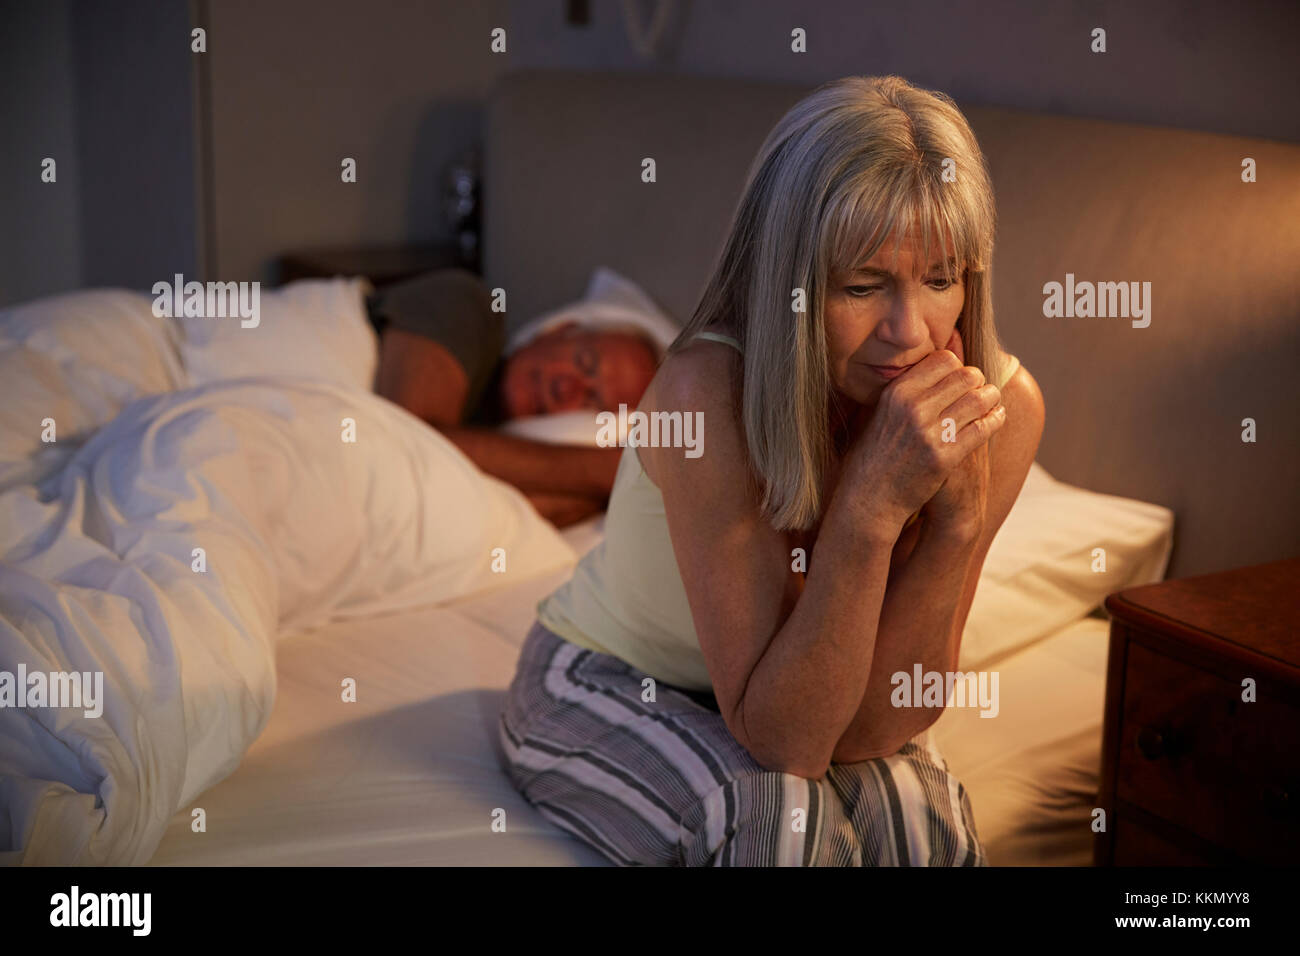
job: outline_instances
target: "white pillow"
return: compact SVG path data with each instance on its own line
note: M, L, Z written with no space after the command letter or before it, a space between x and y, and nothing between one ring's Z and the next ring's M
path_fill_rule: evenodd
M185 386L185 373L179 356L179 332L170 319L154 317L148 295L121 289L92 289L43 298L0 311L0 372L4 401L0 403L0 489L23 476L35 478L76 448L76 442L115 417L124 406L139 397L171 391ZM43 442L46 418L54 420L54 443Z
M962 670L980 670L997 659L1041 640L1099 607L1108 594L1132 586L1157 582L1163 578L1172 548L1173 512L1165 507L1116 496L1095 493L1057 481L1035 461L1007 518L991 543L963 635L959 664ZM1094 549L1104 549L1104 571L1100 570L1102 559Z
M172 318L182 329L181 353L192 385L244 377L268 375L291 375L371 390L378 361L378 338L366 315L365 298L371 287L364 278L301 279L277 290L259 290L259 322L246 328L239 318Z
M599 413L591 410L576 410L574 411L524 417L508 420L498 427L501 432L543 443L565 445L598 446L597 438L602 426L598 418Z

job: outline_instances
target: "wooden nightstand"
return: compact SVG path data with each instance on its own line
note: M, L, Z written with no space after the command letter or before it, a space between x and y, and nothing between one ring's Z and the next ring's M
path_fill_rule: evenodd
M1131 589L1109 596L1104 604L1112 616L1099 805L1107 812L1107 831L1096 836L1096 865L1197 865L1238 863L1293 864L1300 845L1300 558ZM1243 702L1243 680L1255 681L1255 703Z

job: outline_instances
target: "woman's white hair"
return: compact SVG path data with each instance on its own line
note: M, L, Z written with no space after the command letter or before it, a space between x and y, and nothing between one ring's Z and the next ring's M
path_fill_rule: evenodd
M769 134L753 162L727 237L697 309L668 352L683 349L703 329L726 332L740 340L744 367L736 398L763 513L778 530L810 528L821 514L823 476L832 455L829 415L832 391L822 313L831 281L870 259L892 234L895 257L904 232L920 228L927 264L936 238L965 274L964 306L958 322L967 364L979 367L989 381L1000 381L1002 353L994 329L991 300L991 262L997 221L993 193L983 155L965 117L946 94L916 88L898 76L844 78L821 86L787 112ZM792 309L797 289L805 290L805 310Z

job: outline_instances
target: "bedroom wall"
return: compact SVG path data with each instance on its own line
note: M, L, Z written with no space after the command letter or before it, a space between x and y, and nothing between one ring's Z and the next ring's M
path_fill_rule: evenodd
M200 7L209 29L208 81L211 101L213 265L222 279L273 279L273 259L289 249L343 244L430 241L446 236L440 205L442 168L479 139L483 105L493 78L508 67L511 53L492 55L486 51L491 28L507 23L504 2L415 4L389 0L354 3L341 0L223 0ZM345 156L357 159L357 183L342 183L340 163ZM465 39L472 36L483 41L472 47Z
M71 3L66 0L51 0L43 9L31 4L6 3L3 8L4 29L0 31L0 120L4 127L5 148L0 151L0 307L78 286L81 276L81 238L78 190L70 17ZM46 156L56 160L56 183L41 182L41 162Z
M807 83L846 73L896 71L969 102L1300 141L1300 111L1276 108L1282 91L1295 86L1289 46L1300 29L1300 5L1280 0L1231 5L1153 0L1140 5L1100 2L1042 4L1032 0L989 0L976 12L948 0L876 7L869 26L855 32L840 25L864 9L858 0L830 0L811 6L780 0L675 2L662 60L639 60L625 30L620 0L592 0L586 26L566 26L564 1L498 0L475 4L282 0L223 0L94 2L6 0L0 46L0 118L16 148L0 154L0 304L87 284L146 285L159 275L207 270L226 278L273 278L273 259L288 249L339 244L427 241L446 236L439 205L441 169L480 137L483 102L497 75L514 68L589 68L719 74ZM184 42L191 19L209 30L209 51L201 62L209 107L196 106L190 73L197 63ZM64 154L58 189L44 186L29 168L31 151ZM1112 52L1102 59L1061 41L1106 23ZM508 27L508 53L492 55L464 41L499 25ZM794 18L809 31L809 54L790 54L787 37ZM358 159L358 183L339 182L341 157ZM208 220L199 205L204 183L195 161L209 164ZM196 125L211 147L195 154Z
M112 3L70 0L10 0L3 4L0 37L0 121L5 131L5 149L0 152L0 306L90 285L144 288L175 272L192 273L197 265L196 179L187 4L152 0L116 0ZM55 159L56 182L41 182L41 162L46 156Z
M813 4L780 0L672 0L662 58L649 61L638 58L624 25L622 0L590 0L591 23L581 31L563 25L561 1L510 0L510 23L517 42L512 53L516 67L670 71L811 84L844 75L898 73L915 83L948 92L961 104L988 105L1300 142L1300 110L1280 107L1296 89L1295 39L1300 33L1300 5L1293 0L1144 0L1140 4L1118 0L980 0L911 0L905 3L864 3L860 0L826 0ZM1095 56L1087 46L1094 25L1108 30L1108 53ZM797 25L807 31L807 54L790 52L790 30ZM646 24L656 3L633 0Z
M567 26L565 0L496 0L473 4L284 0L199 2L197 17L208 25L211 43L205 64L211 107L211 266L222 277L274 279L273 260L288 249L342 244L432 241L446 236L439 205L441 169L481 135L483 103L497 75L524 67L659 70L807 82L858 71L899 72L918 82L947 90L962 101L1300 141L1300 113L1275 108L1279 90L1295 84L1288 40L1300 29L1300 8L1282 0L1239 5L1152 0L1140 5L1098 2L1044 4L1033 0L991 0L976 11L948 0L878 6L869 29L845 30L840 24L863 15L860 0L831 0L813 5L777 0L676 1L668 32L668 53L660 62L638 60L624 26L622 0L591 0L586 26ZM1087 31L1098 21L1108 26L1111 52L1103 59L1086 52ZM787 51L792 15L809 31L811 53L799 57ZM495 25L506 25L509 41L505 54L486 53L486 35ZM338 164L344 155L358 159L358 183L341 184ZM1072 50L1063 38L1082 38Z
M189 14L186 3L151 0L115 0L109 4L83 0L74 4L72 24L76 87L78 157L83 183L81 195L82 284L86 286L122 286L145 290L176 273L195 275L198 263L194 119Z

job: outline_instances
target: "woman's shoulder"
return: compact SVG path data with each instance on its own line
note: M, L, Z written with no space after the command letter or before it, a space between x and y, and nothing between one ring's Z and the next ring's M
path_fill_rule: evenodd
M660 412L698 415L704 426L705 443L702 458L712 459L715 465L721 455L729 457L744 448L734 398L740 372L736 351L728 345L708 339L694 341L685 347L668 355L661 364L638 407L646 413ZM654 483L659 485L658 462L672 460L681 463L681 449L641 448L643 468ZM692 467L698 478L701 469Z
M1014 376L1020 367L1020 362L1017 356L1005 351L1000 351L1000 367L998 377L994 384L998 385L999 388L1003 388Z
M697 338L665 358L647 391L647 395L657 410L703 410L709 405L729 404L738 375L737 351L729 345L711 338Z
M1007 411L1007 422L995 438L996 455L1018 488L1036 455L1045 422L1045 406L1043 396L1037 382L1026 366L1013 356L1004 353L1004 381L1000 388L1002 403Z
M1000 389L1003 397L1003 404L1007 406L1008 412L1020 411L1030 418L1041 418L1044 409L1043 396L1036 380L1025 365L1016 356L1004 351L1002 355L1002 369Z

